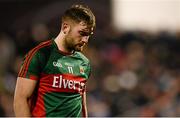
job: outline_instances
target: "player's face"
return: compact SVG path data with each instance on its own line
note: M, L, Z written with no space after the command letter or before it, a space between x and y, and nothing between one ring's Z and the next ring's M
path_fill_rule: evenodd
M68 49L78 51L82 51L84 46L87 44L90 36L92 34L93 28L87 26L84 22L79 22L81 23L71 25L70 30L67 36L66 37L66 42Z

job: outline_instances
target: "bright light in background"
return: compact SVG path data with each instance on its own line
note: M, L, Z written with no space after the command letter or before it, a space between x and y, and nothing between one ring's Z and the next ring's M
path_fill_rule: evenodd
M114 26L118 29L125 30L137 30L156 31L166 29L170 31L173 31L180 30L180 0L112 0L112 6L113 22Z

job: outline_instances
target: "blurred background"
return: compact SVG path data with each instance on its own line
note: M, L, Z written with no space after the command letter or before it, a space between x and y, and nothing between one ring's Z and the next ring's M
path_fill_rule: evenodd
M90 40L88 46L84 51L84 54L90 59L92 67L92 71L90 79L88 81L88 96L87 100L89 116L98 117L119 117L123 116L146 117L155 117L167 116L171 117L180 116L180 0L81 0L83 1L75 0L0 0L0 116L14 116L13 107L13 98L17 75L21 65L24 55L32 48L43 41L51 39L56 37L60 30L60 19L63 12L73 4L78 3L85 3L91 8L95 15L97 20L97 25L94 36Z

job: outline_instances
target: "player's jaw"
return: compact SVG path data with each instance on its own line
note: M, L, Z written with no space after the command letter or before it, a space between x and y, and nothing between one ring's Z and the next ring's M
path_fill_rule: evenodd
M73 38L72 37L72 42L70 42L73 50L76 51L81 51L79 52L83 51L83 49L87 42L85 42L81 39L83 38L77 37Z
M76 51L82 51L84 46L85 46L86 43L82 42L81 41L80 43L78 39L73 39L73 38L69 40L68 39L67 46L67 50L68 48L69 52ZM78 41L79 42L77 42L77 41Z

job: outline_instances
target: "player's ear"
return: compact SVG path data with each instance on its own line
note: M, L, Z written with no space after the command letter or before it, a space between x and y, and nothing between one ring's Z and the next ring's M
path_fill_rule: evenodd
M64 34L68 34L70 30L70 26L67 22L63 22L62 25L62 30Z

